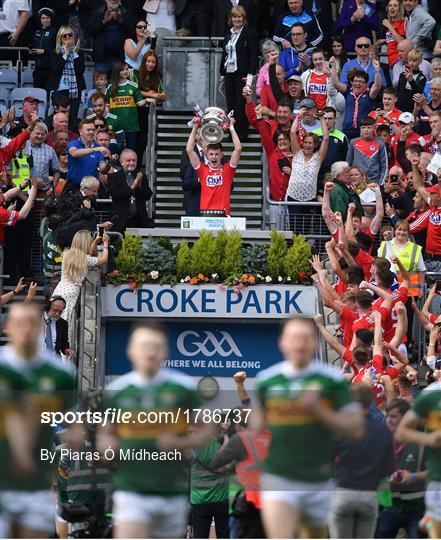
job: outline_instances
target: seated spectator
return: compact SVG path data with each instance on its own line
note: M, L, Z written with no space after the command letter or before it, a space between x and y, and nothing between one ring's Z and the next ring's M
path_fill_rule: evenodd
M314 49L307 41L308 36L305 30L305 26L301 23L294 23L291 28L290 33L290 45L281 52L278 63L285 69L285 78L288 79L293 75L301 75L311 64L311 55Z
M98 146L94 141L95 130L93 121L89 120L83 120L79 126L79 138L73 141L68 144L68 177L70 188L76 190L79 186L84 176L98 176L98 168L99 164L105 161L106 157L110 156L110 151L103 147Z
M51 66L51 51L56 47L56 37L57 31L54 25L54 20L55 14L53 10L44 6L38 12L38 18L39 26L34 33L32 47L29 51L30 55L35 58L35 64L33 72L33 81L34 87L47 89L50 76Z
M373 117L377 126L384 124L390 126L390 133L393 125L395 126L402 111L397 108L396 106L398 98L397 93L395 89L390 87L384 88L382 99L382 106L370 112L368 116Z
M376 3L366 0L344 0L340 12L336 21L336 30L342 33L344 41L347 51L351 52L356 51L356 43L359 38L365 38L370 39L373 31L379 30L379 21Z
M265 64L260 68L257 79L256 86L256 94L260 97L263 89L266 87L269 87L270 83L268 70L271 63L279 64L278 63L280 51L277 45L271 40L267 39L263 43L261 48L262 54L265 60ZM276 72L277 74L277 67Z
M381 89L381 83L380 70L378 61L373 60L376 69L374 85L369 89L368 84L368 74L364 71L356 69L351 70L348 75L350 84L350 89L339 82L334 65L331 70L331 77L334 87L340 92L344 93L346 99L346 103L343 124L343 131L350 140L359 136L360 130L360 120L371 112L373 108L373 104Z
M200 216L200 199L201 185L195 172L189 161L188 155L185 149L181 153L180 170L180 176L182 183L182 189L184 193L184 197L183 204L186 216ZM206 154L207 146L200 134L200 130L198 130L195 137L195 145L194 150L199 156L201 162L207 163L207 159Z
M73 29L67 26L62 26L57 33L55 50L51 54L51 65L50 80L48 85L48 89L53 91L52 96L52 101L60 93L65 95L69 98L70 104L70 110L69 117L71 122L77 120L81 97L81 93L86 87L84 76L85 65L84 54L79 48L79 41L74 42L74 34Z
M319 173L319 179L322 183L326 174L330 173L332 164L339 161L344 161L346 158L348 146L348 141L344 133L335 128L336 120L336 110L332 107L325 107L324 110L323 118L328 130L329 135L328 148ZM319 142L321 145L323 134L321 127L313 131L319 138Z
M68 133L68 142L72 141L78 138L78 133L69 130L69 118L67 114L62 112L53 114L53 130L48 132L47 137L46 143L50 146L54 148L54 144L53 139L55 131L60 131Z
M103 119L109 131L117 141L118 144L122 149L125 145L125 136L124 131L121 126L121 123L117 115L111 113L106 110L106 96L100 92L97 92L92 95L91 101L93 109L92 113L86 117L86 119L94 122L98 119Z
M131 34L135 25L134 17L131 12L121 5L121 0L105 0L105 4L98 9L94 10L90 17L85 24L85 31L93 40L93 48L92 57L95 64L95 69L99 71L110 72L115 62L123 60L124 54L124 42Z
M142 95L137 84L129 80L129 70L127 64L121 61L116 61L113 66L110 84L106 92L106 101L109 105L109 111L117 116L119 123L119 128L125 132L126 147L136 151L137 149L137 139L139 132L139 125L137 108L147 105L147 99L143 99Z
M432 31L436 23L435 19L428 13L427 9L419 5L419 0L406 0L403 2L406 21L406 38L412 42L414 47L421 50L424 58L429 58L432 56L432 52L426 45L427 41L431 41Z
M24 152L31 159L30 168L30 177L39 179L39 189L38 196L45 198L51 194L52 190L52 182L50 177L54 176L53 182L56 183L58 180L57 172L59 168L59 163L54 149L45 143L47 135L47 126L40 121L35 126L31 133L30 138L25 145Z
M301 149L298 140L298 134L301 122L306 111L305 108L301 108L298 113L290 129L291 148L293 155L291 173L287 190L287 200L305 202L315 200L317 193L317 183L319 170L327 152L329 137L327 126L323 119L323 115L320 115L320 122L323 134L322 144L318 148L318 136L313 133L306 133L303 137L303 146ZM290 217L290 224L294 223L296 214L300 214L305 213L305 207L290 205L288 209ZM310 209L306 206L308 213Z
M329 78L330 74L329 70L325 70L325 60L324 51L317 49L312 53L311 58L313 67L305 71L300 78L302 78L303 90L306 97L311 99L315 102L316 106L319 111L323 110L328 105L330 105L329 101L331 96L337 94Z
M26 96L22 103L22 107L23 113L22 117L14 117L12 123L10 123L10 128L8 132L8 138L17 137L23 130L27 128L33 124L33 115L38 114L38 107L40 100L32 96Z
M233 111L238 135L241 140L246 140L248 133L248 123L244 109L244 99L242 93L244 86L243 78L246 78L245 87L251 88L253 77L257 70L258 45L256 33L248 25L244 9L240 6L231 8L229 19L228 29L225 36L220 66L221 79L224 83L228 111Z
M42 340L44 344L44 349L59 356L63 355L67 357L73 361L75 357L75 351L70 348L68 336L68 323L61 316L66 307L66 303L63 297L53 295L46 302L43 313L43 322L44 320Z
M263 113L272 117L274 117L277 109L277 100L275 97L271 84L268 85L263 87L260 96L260 104L263 108L270 110ZM288 84L285 80L285 72L282 66L276 63L275 70L275 77L277 81L280 93L283 95L288 93ZM291 77L295 77L300 81L300 77L296 76ZM268 74L269 78L271 76Z
M332 212L340 212L345 221L349 205L351 202L355 204L356 208L364 215L363 207L362 207L360 199L357 193L351 186L350 168L347 162L342 161L340 162L335 162L331 168L331 174L334 186L331 188L330 195L330 206Z
M425 95L427 101L430 101L431 98L430 93L430 89L431 83L434 78L441 78L441 58L439 55L438 57L434 57L431 62L431 80L427 81L424 90L424 97Z
M389 70L393 68L394 64L399 60L398 45L405 37L405 21L403 13L402 4L399 0L389 0L386 8L387 18L383 19L381 33L382 39L377 40L375 44L378 54L382 45L386 43L387 51L387 55Z
M124 43L125 62L134 72L135 77L138 75L144 56L149 50L155 50L156 47L157 35L156 29L152 32L148 30L147 22L144 20L138 20L135 24L133 33L131 37L126 39Z
M368 85L370 86L375 83L375 76L378 70L380 77L380 88L386 86L386 81L383 71L379 65L378 61L371 58L371 51L372 47L370 38L362 37L356 40L355 46L355 50L357 54L356 58L352 60L348 60L342 69L340 80L341 89L340 92L345 93L350 82L349 75L352 69L363 70L368 76Z
M88 92L88 98L86 106L86 111L87 115L93 114L93 105L92 98L94 94L99 93L103 95L105 104L105 95L108 84L108 80L107 73L103 71L95 71L93 77L93 88L91 92Z
M409 52L415 48L412 42L408 39L404 39L399 43L397 48L398 50L399 59L393 66L391 75L393 88L394 87L395 89L398 85L400 75L403 73L408 65L408 56ZM427 80L430 80L432 76L431 73L431 65L428 61L423 58L419 66L420 71L423 73Z
M62 265L62 276L60 281L53 292L53 296L61 296L67 302L62 314L63 319L67 321L68 325L68 338L69 342L73 342L73 336L75 335L76 315L76 305L81 289L82 283L87 275L88 269L106 264L108 259L109 237L105 232L102 239L99 235L93 241L91 234L87 231L82 230L76 233L72 241L71 247L63 252ZM102 240L104 247L102 254L97 257L96 254L97 246Z
M375 138L375 122L373 118L366 116L360 120L360 137L350 140L346 162L351 166L359 166L366 172L369 182L374 182L383 186L388 170L388 164L385 144Z
M425 136L430 134L431 130L430 121L429 123L430 115L434 112L441 112L441 78L432 79L432 83L429 91L430 97L428 102L423 94L419 93L413 96L414 102L415 102L413 112L416 122L415 131L421 135Z
M318 21L315 15L303 9L303 0L288 0L288 11L279 16L275 24L273 40L276 42L281 44L284 49L291 47L290 38L290 31L294 23L301 23L304 27L305 32L308 34L311 46L316 47L323 39L323 34Z
M230 196L234 178L242 150L242 146L239 138L234 128L234 119L232 119L229 128L234 148L230 159L227 163L222 164L223 153L222 144L209 144L207 147L207 153L208 163L206 164L201 162L200 158L194 150L197 126L194 124L186 146L186 150L191 164L197 175L201 184L201 205L200 209L201 213L214 211L230 215Z
M175 10L175 0L159 0L159 2L154 0L147 0L144 4L142 8L146 13L145 20L147 21L148 25L155 29L160 27L172 31L174 34L176 31L176 20L174 12ZM223 35L223 33L219 34L213 34L219 36Z
M30 16L29 0L4 0L2 3L2 11L3 15L0 21L0 47L15 47L24 45L23 31L25 28ZM17 58L16 53L3 53L3 59L8 59L12 60Z
M398 80L397 91L398 100L397 101L397 107L404 112L413 112L414 104L413 96L416 94L422 94L427 80L423 73L420 71L420 66L422 59L422 52L417 49L412 49L408 55L408 64L403 73L401 73Z
M114 224L113 230L123 233L127 227L153 227L153 222L148 216L146 206L146 202L151 199L153 193L148 184L148 180L145 174L140 171L137 165L137 158L136 153L129 149L122 150L120 158L121 170L108 174L107 189L112 201L112 208L111 213L117 215L118 219Z
M231 0L213 0L214 7L213 18L213 26L211 35L217 37L224 36L228 26L228 18L231 7L237 5L243 7L247 15L248 23L255 29L255 17L253 0L236 0L232 3Z

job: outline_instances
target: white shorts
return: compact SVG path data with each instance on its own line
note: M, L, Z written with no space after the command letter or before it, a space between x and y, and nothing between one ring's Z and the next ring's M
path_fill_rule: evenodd
M441 482L430 481L427 486L425 495L426 513L430 518L436 521L441 521Z
M115 524L122 522L132 522L145 524L149 526L151 535L155 537L164 538L184 538L186 534L186 529L188 510L188 499L184 495L167 497L151 495L144 495L133 492L119 491L115 491L113 495L113 520Z
M3 517L2 521L8 523L15 522L22 526L32 530L50 533L54 531L55 503L53 495L50 490L44 490L40 491L29 492L17 491L4 491L0 493L0 506L2 510Z
M284 502L296 508L307 525L315 527L326 527L333 487L331 481L316 483L310 483L298 481L294 481L275 475L264 473L261 478L261 497L264 505L266 501L279 501Z

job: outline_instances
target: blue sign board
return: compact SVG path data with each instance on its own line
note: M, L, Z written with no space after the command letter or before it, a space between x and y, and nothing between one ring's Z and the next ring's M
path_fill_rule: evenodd
M169 359L164 363L167 367L178 369L191 376L199 376L230 377L236 372L243 369L249 377L254 377L260 371L282 360L281 354L278 347L279 324L239 323L205 323L196 321L171 322L166 325L169 335ZM131 322L108 320L106 327L106 375L119 375L130 371L130 365L125 353Z

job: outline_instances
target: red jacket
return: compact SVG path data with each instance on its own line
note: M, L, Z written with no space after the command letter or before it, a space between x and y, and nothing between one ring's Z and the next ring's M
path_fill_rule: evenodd
M273 93L270 85L268 85L263 87L261 92L260 99L260 104L267 107L276 113L278 103ZM286 83L284 83L282 89L285 93L288 91L288 87Z
M13 157L25 144L28 139L29 139L30 133L28 129L25 129L18 135L10 141L8 145L0 149L0 171L9 164Z

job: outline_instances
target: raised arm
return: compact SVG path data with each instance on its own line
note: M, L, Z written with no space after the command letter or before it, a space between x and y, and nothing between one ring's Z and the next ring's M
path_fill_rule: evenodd
M353 214L356 208L356 204L351 202L348 206L347 215L345 226L345 230L346 234L348 240L355 241L355 234L353 224Z
M322 203L322 216L327 226L330 233L334 235L337 230L337 227L334 220L331 218L332 212L330 202L330 193L335 186L332 182L326 182L324 186L323 196Z
M334 336L327 330L324 324L322 315L316 315L314 318L315 323L321 335L325 340L328 345L331 346L342 358L345 351L344 345Z
M369 94L370 99L375 100L380 92L382 87L382 83L380 71L380 64L378 60L373 60L372 63L374 67L375 71L374 82L370 89Z
M293 122L290 130L291 150L294 156L295 155L301 150L298 140L297 132L299 127L300 120L302 115L301 110L299 110L298 113Z
M198 155L194 150L196 134L198 129L198 125L194 124L186 145L186 151L191 165L195 170L199 168L201 163Z
M234 120L232 119L229 129L231 135L234 148L230 160L230 164L234 169L238 166L242 149L242 145L240 140L234 127Z
M381 224L384 217L384 208L383 201L381 193L381 190L379 185L375 183L371 183L367 186L374 191L375 195L375 204L376 212L374 217L371 222L370 227L372 233L377 234L381 227Z
M28 197L22 208L20 209L19 213L18 220L23 220L27 218L34 204L37 194L38 188L36 179L32 181L32 186L28 193Z
M374 320L374 336L373 351L373 355L382 355L382 347L383 341L382 337L381 314L376 311L371 312L371 316Z
M320 162L321 163L322 163L326 156L328 150L329 140L329 132L326 124L324 120L323 114L321 114L320 117L320 122L322 130L323 135L322 142L318 151L318 155Z
M347 85L343 83L339 80L336 68L335 62L332 63L331 72L331 81L335 89L343 94L345 93L347 89Z

